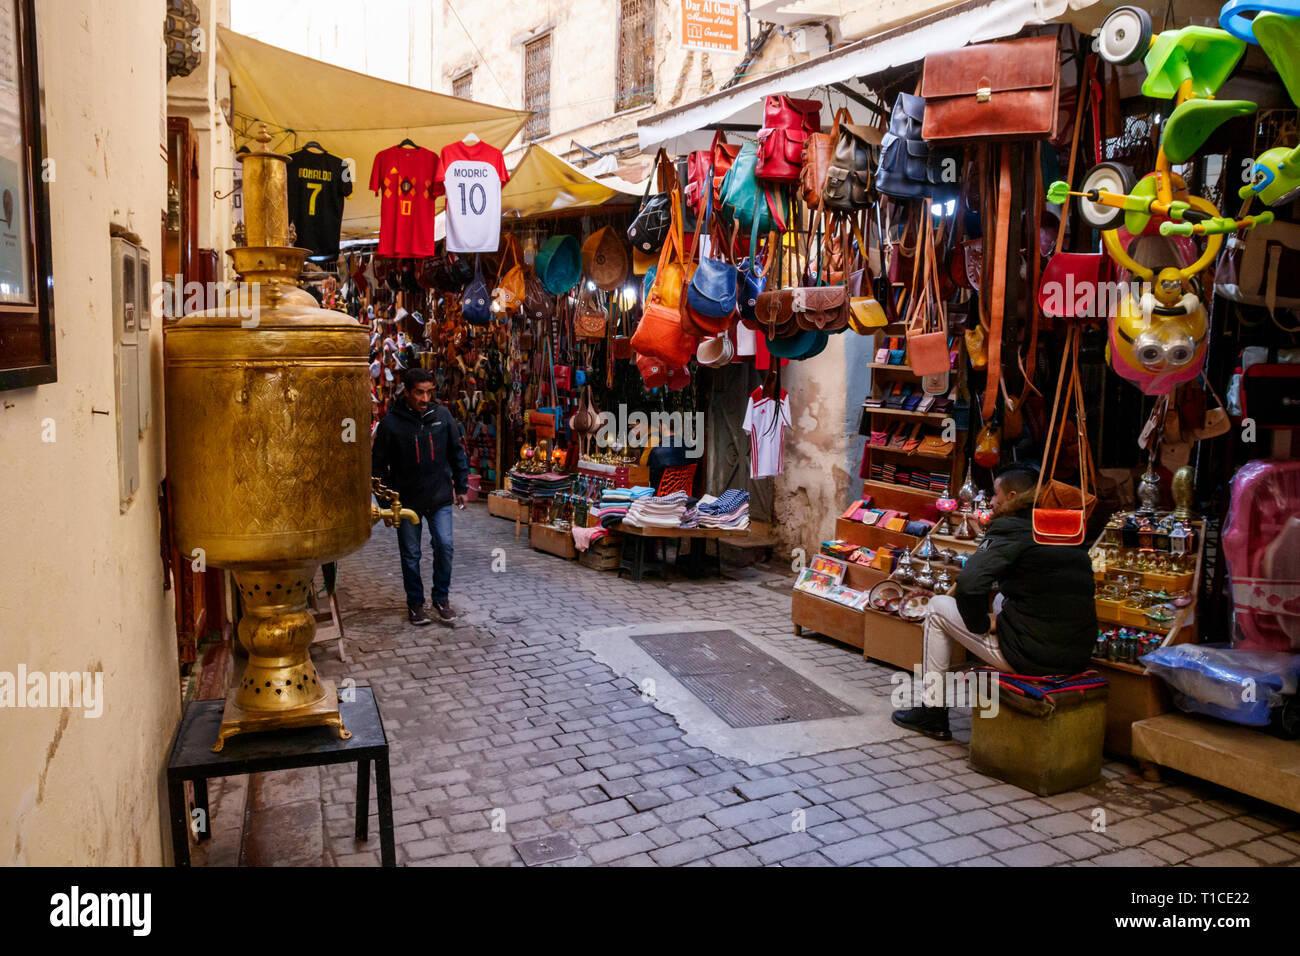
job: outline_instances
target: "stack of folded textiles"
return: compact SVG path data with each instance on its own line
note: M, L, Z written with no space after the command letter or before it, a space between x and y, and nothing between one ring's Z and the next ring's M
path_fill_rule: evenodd
M730 488L719 497L706 496L700 500L697 510L699 527L704 528L736 530L746 530L749 525L749 492Z
M623 519L626 523L643 527L680 527L690 501L686 492L680 491L664 497L657 497L646 495L634 498Z
M626 514L630 506L630 498L629 489L604 489L596 507L588 512L605 528L610 528L618 525Z

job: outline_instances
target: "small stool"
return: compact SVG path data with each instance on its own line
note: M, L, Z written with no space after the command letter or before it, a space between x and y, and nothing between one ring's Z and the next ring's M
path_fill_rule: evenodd
M340 711L352 738L343 741L332 727L312 727L238 735L230 739L220 753L211 752L226 703L221 699L196 701L187 706L175 737L166 770L167 788L175 867L188 867L191 818L184 796L184 782L193 781L195 789L195 809L202 811L201 840L210 834L207 781L212 778L345 763L357 763L355 839L367 841L372 765L376 782L382 866L395 866L395 848L389 763L389 746L372 688L356 687L354 700L340 702Z
M1080 690L1072 690L1035 699L1000 686L998 690L998 713L993 717L982 717L978 709L972 713L969 767L1042 796L1085 787L1100 778L1108 685Z

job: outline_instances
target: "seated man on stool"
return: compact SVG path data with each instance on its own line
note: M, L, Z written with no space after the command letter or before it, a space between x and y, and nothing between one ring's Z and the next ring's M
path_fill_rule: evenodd
M924 675L944 675L949 668L954 644L960 644L982 660L1006 672L1037 676L1079 673L1088 667L1097 633L1092 565L1085 546L1040 545L1034 541L1030 512L1034 501L1038 472L1026 464L1013 464L999 474L994 483L993 516L985 537L958 576L954 596L936 596L929 602L924 632ZM892 722L939 740L951 740L947 706L921 706L893 712ZM995 586L1001 592L990 601Z

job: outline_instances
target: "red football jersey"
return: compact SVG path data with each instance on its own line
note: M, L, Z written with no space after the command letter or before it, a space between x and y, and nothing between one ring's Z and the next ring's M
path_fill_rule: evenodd
M381 195L380 236L376 254L385 257L426 257L435 254L435 199L439 174L439 156L429 149L394 146L379 152L374 158L370 180L370 189Z

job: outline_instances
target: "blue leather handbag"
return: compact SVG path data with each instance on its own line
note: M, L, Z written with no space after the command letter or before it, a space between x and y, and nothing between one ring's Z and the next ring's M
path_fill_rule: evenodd
M686 289L688 303L695 317L714 321L704 328L711 333L726 331L737 308L737 294L738 276L736 267L725 259L701 258ZM708 235L712 209L712 191L706 191L707 195L704 218L696 235L696 242L700 234ZM710 166L708 181L712 181L713 167ZM726 255L725 242L720 242L723 254Z
M492 319L491 305L491 295L481 271L477 254L475 257L474 276L462 295L462 314L466 322L473 325L488 325Z
M758 321L755 310L758 296L766 288L767 276L765 271L760 271L757 256L757 216L751 229L749 255L738 266L738 281L737 308L742 318L752 322Z

